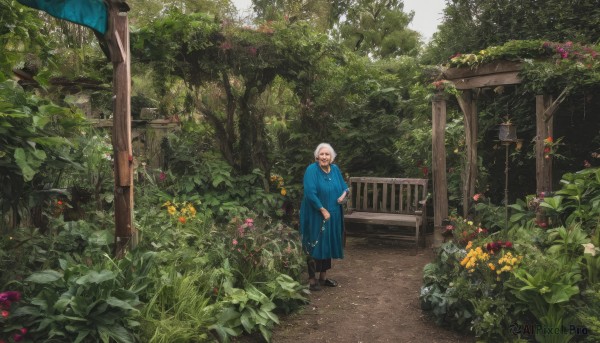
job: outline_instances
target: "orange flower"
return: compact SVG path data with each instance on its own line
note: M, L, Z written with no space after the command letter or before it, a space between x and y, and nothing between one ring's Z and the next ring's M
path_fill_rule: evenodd
M186 218L182 216L181 215L178 219L180 223L185 224L186 222Z
M552 136L548 136L544 141L544 143L549 144L553 143L553 139Z

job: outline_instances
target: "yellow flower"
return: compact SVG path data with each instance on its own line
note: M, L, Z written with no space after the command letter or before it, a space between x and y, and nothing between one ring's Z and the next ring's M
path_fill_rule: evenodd
M473 221L467 221L467 224L471 226L472 224L473 226Z
M488 266L489 266L490 270L494 271L496 268L494 264L493 263L489 263Z
M190 213L192 217L196 215L197 212L195 208L191 205L190 204L188 208Z
M469 241L466 247L464 248L467 250L471 249L472 245L472 241Z
M281 193L282 196L284 196L288 193L287 192L285 188L282 188L280 193Z
M177 209L173 206L171 205L167 207L167 210L170 215L174 215L177 211Z
M166 201L161 207L166 207L171 205L171 202L170 201Z

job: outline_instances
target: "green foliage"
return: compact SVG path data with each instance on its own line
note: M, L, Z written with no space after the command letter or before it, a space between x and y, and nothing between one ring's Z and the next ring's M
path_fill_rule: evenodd
M549 0L542 3L536 2L525 2L518 0L511 0L500 3L492 0L460 0L447 2L443 22L439 27L427 54L436 63L442 62L454 53L478 51L487 47L501 45L511 40L525 40L544 39L552 41L571 41L583 43L596 43L600 35L598 28L598 9L594 0L576 1Z
M284 214L281 209L286 198L280 194L274 194L266 191L262 171L254 170L249 174L241 175L217 154L209 149L210 145L197 144L202 140L203 130L194 131L190 130L188 135L172 135L168 142L168 154L166 160L169 169L162 181L149 176L146 180L154 182L154 186L149 185L148 189L143 191L149 193L158 192L159 201L163 202L179 197L189 199L198 203L198 211L203 213L214 214L219 220L226 221L233 216L247 216L251 212L264 216L280 217Z
M577 307L577 317L581 322L583 326L587 329L587 334L582 341L587 342L592 342L600 340L600 287L597 283L589 289L582 292L582 297L583 297L581 305Z
M68 166L77 166L70 158L69 148L72 143L65 137L68 131L74 129L81 121L81 115L68 108L58 106L44 99L32 94L27 93L13 81L0 82L0 211L3 219L0 223L0 227L5 227L4 219L7 212L12 219L13 227L28 216L24 207L34 201L34 192L44 186L44 178L53 171Z
M135 341L134 333L130 331L138 326L137 317L140 311L136 308L140 303L135 292L125 289L124 278L119 275L119 270L102 269L96 270L81 264L73 264L61 259L61 270L46 270L34 273L25 280L25 284L32 289L33 296L30 305L21 307L15 316L21 316L26 327L36 327L28 333L34 339L65 339L76 342L91 340L105 342L114 341L123 343Z
M470 293L476 285L470 283L466 278L458 277L461 273L459 267L454 262L460 260L464 250L451 242L443 244L437 253L435 261L425 266L423 273L423 285L420 292L420 299L422 309L431 311L436 321L440 325L449 325L458 330L466 330L468 327L473 315L473 308L469 299Z
M502 228L492 235L476 234L478 226L466 220L456 219L447 231L453 234L453 242L445 243L439 251L434 262L425 267L421 299L423 308L430 311L438 323L462 330L469 330L484 341L507 341L527 339L543 342L593 341L595 324L597 320L593 301L600 268L598 254L597 215L589 219L587 228L576 219L572 218L568 226L559 226L560 222L574 213L575 208L589 206L590 201L595 201L596 175L594 168L590 168L575 177L570 174L563 176L564 184L572 198L567 200L564 194L539 198L528 196L526 200L510 206L512 213L511 228ZM549 222L552 227L543 226L537 221L541 210L557 219ZM476 207L483 203L479 194ZM588 314L588 319L582 319L581 312ZM469 240L466 250L459 248ZM585 199L580 203L576 202L580 197ZM483 213L475 211L473 216ZM575 218L579 218L580 214L574 214ZM583 198L577 195L586 194Z
M214 318L218 310L222 305L218 303L214 303L210 296L212 290L208 281L210 271L199 268L180 275L173 266L166 266L161 272L163 276L157 282L153 295L149 300L143 311L144 322L142 329L147 342L209 342L211 337L208 327L214 323Z
M416 56L419 40L418 33L407 28L415 14L404 12L404 5L402 1L394 0L392 1L360 1L352 2L348 8L347 13L337 28L340 39L347 48L362 55L378 58L391 58L401 56Z

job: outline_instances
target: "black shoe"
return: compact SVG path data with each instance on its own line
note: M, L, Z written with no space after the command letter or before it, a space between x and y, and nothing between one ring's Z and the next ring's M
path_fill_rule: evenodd
M312 291L320 291L322 290L321 285L317 282L313 284L309 284L309 290Z
M319 282L321 285L329 287L337 287L338 285L337 281L336 281L332 279L327 279L321 280L320 278Z

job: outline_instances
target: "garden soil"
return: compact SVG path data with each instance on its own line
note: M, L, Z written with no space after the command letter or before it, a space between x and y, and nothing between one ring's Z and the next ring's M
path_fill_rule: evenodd
M434 256L431 249L423 248L416 255L414 248L408 246L394 245L366 238L348 237L344 260L334 260L332 269L326 275L339 282L339 287L325 287L320 291L313 292L309 297L310 302L298 312L280 319L280 325L275 327L272 339L272 343L298 343L302 342L337 343L422 343L464 343L475 342L474 338L450 331L436 325L431 317L420 309L419 293L422 282L422 271L424 266L433 260ZM257 337L246 337L243 342L262 341Z

